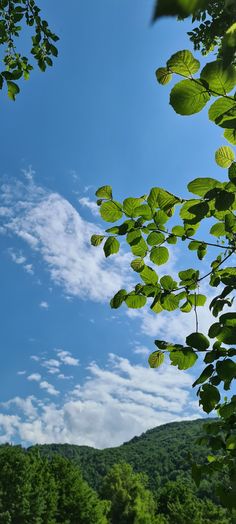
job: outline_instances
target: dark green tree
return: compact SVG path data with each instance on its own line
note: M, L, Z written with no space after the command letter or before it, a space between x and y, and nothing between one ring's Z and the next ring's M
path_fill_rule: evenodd
M11 524L24 524L29 522L30 512L30 498L31 482L30 463L29 458L20 446L9 446L7 445L0 448L0 494L1 498L0 502L1 512L4 516L5 520L9 519L9 514L11 519Z
M66 459L59 456L54 456L50 462L50 468L56 483L58 496L56 516L56 520L57 524L77 524L81 522L81 524L107 524L106 514L107 506L106 502L100 501L96 493L83 479L80 470Z
M135 473L130 465L125 463L115 464L108 472L104 479L102 490L102 496L111 502L111 506L109 514L111 524L153 524L155 521L155 503L151 492L146 488L147 478L145 475Z

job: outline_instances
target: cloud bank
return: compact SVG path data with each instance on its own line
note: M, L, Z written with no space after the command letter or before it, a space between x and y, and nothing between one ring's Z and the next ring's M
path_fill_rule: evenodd
M106 367L102 367L95 363L91 363L88 368L88 375L83 383L76 383L72 389L65 390L58 400L52 402L48 397L39 397L30 394L27 398L15 397L2 405L2 412L0 416L0 442L13 441L20 441L27 445L35 443L71 443L101 448L119 445L150 428L173 421L196 418L202 415L191 394L191 386L193 378L189 372L181 372L167 364L158 370L153 370L143 365L132 363L127 359L110 353ZM49 395L53 395L56 400L59 393L55 386L49 383L39 374L35 373L28 377L31 383L35 382Z

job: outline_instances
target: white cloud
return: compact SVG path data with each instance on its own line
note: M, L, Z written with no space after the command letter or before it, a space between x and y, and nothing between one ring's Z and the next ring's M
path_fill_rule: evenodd
M44 380L45 381L40 382L39 384L40 388L46 390L48 394L55 396L59 395L59 391L57 390L56 389L53 385L48 382Z
M172 366L165 365L157 370L150 369L143 365L134 365L127 359L111 354L107 366L102 367L95 363L90 364L88 371L88 376L82 384L78 384L70 391L65 392L57 403L28 397L21 401L13 399L3 409L8 410L13 408L24 411L24 415L8 413L0 415L0 426L2 430L1 440L18 438L25 444L33 443L64 442L100 447L115 446L155 426L175 420L191 419L201 416L201 412L195 402L191 392L191 386L193 378L189 372L181 372ZM40 387L56 398L59 393L54 386L46 381L40 381ZM38 413L33 415L33 408Z
M151 351L145 346L137 345L133 350L133 352L134 354L146 356L150 354Z
M68 375L69 376L62 374L64 373L60 373L57 378L63 380L69 380L74 378L71 374L70 376Z
M48 309L49 307L49 305L47 301L41 301L39 305L40 308L44 309Z
M91 201L89 197L83 197L79 199L79 203L80 203L82 207L87 207L95 217L100 216L99 209L99 208L96 203L97 202Z
M38 373L34 373L32 374L27 377L27 380L32 381L34 381L39 382L41 379L41 375Z
M26 374L26 370L19 370L18 372L17 370L17 375L22 376L20 375L25 375Z
M128 268L129 262L129 256L122 253L113 258L106 260L102 248L95 248L90 245L90 238L92 234L98 232L97 226L83 219L73 206L65 199L57 193L51 193L34 184L31 173L25 184L19 181L3 184L1 198L3 206L11 210L11 217L5 217L4 226L5 233L11 236L14 234L23 240L35 251L41 256L54 284L62 286L66 295L78 297L95 301L106 301L119 289L125 286L130 280ZM33 269L28 266L28 270Z
M8 251L11 258L13 262L20 265L25 263L26 262L26 258L20 253L19 254L15 253L12 249L9 249Z
M4 408L9 408L7 407L15 406L19 408L25 415L31 418L37 416L37 410L33 403L36 400L34 396L30 396L25 399L22 398L18 396L17 396L12 399L6 402L1 404Z
M30 357L33 361L37 362L41 359L39 357L35 355L31 355Z
M79 360L76 358L72 357L70 352L62 350L56 350L57 352L58 357L64 365L77 366L79 365Z

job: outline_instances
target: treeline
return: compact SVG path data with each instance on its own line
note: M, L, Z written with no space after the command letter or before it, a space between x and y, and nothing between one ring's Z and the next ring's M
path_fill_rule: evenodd
M0 450L0 524L174 524L229 524L233 521L223 508L217 505L205 496L201 499L197 496L195 488L190 479L182 474L174 480L163 483L157 478L156 487L151 491L148 487L148 477L142 473L135 473L131 465L124 463L114 464L101 481L97 492L84 480L80 468L67 459L59 455L55 454L49 458L41 456L37 448L26 451L19 446L1 445Z
M191 477L191 464L189 458L190 455L197 464L205 461L211 450L205 446L196 444L196 440L203 435L203 419L198 420L175 422L154 428L120 446L101 450L85 446L66 444L55 444L36 446L41 454L48 457L58 454L72 461L79 466L85 479L95 490L99 491L102 480L113 465L122 462L130 464L136 473L146 473L148 480L148 488L155 491L157 485L162 486L169 480L175 480L180 474ZM213 478L210 482L204 482L199 489L199 497L206 496L216 502L215 491L217 479Z

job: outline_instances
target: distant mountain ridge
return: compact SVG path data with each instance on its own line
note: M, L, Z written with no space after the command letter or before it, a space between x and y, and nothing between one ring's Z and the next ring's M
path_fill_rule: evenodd
M79 465L84 477L93 488L98 489L101 482L101 478L105 476L107 472L113 464L121 462L126 462L132 465L135 471L145 473L149 476L149 488L154 489L161 480L174 479L180 474L190 474L191 465L190 467L189 455L192 455L197 462L201 462L210 451L205 447L196 445L196 440L203 432L203 423L210 419L199 419L191 421L187 421L175 422L156 427L129 441L117 447L100 450L87 446L83 446L67 444L57 444L41 445L37 446L40 452L44 456L50 456L55 453L57 453Z

